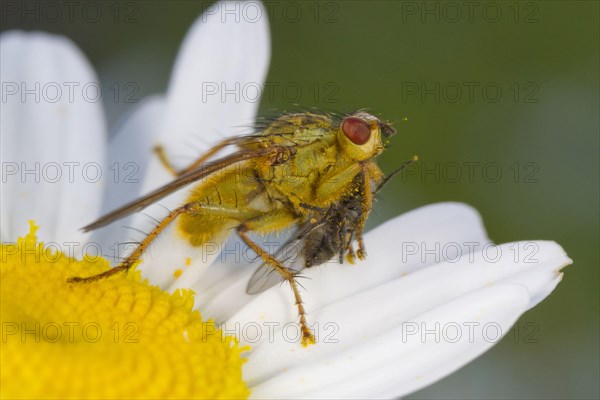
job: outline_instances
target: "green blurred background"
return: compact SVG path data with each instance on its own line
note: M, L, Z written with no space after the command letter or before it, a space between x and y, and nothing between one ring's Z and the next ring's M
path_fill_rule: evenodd
M529 239L552 239L561 244L574 261L553 295L522 317L517 328L489 352L451 376L409 397L417 398L599 398L599 90L599 3L595 1L452 2L364 1L321 1L269 2L272 40L272 60L268 79L274 89L271 96L262 97L261 114L300 106L342 111L365 107L396 123L399 133L389 151L382 156L382 168L387 171L417 153L422 163L388 186L377 203L370 227L422 205L440 201L461 201L475 206L483 216L490 237L497 243ZM18 28L60 33L74 40L93 63L105 87L134 81L139 89L130 100L165 91L175 55L187 29L207 4L191 1L146 1L142 2L98 2L104 14L97 22L64 18L55 22L4 15L2 30ZM105 98L105 109L111 126L135 104L125 101L125 91L117 99Z

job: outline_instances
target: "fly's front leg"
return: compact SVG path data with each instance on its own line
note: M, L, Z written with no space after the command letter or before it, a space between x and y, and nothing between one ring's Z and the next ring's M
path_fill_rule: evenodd
M354 264L355 262L355 258L356 254L354 250L354 248L351 242L349 242L346 248L347 253L346 256L347 261L351 264Z
M363 232L366 221L372 209L373 203L373 185L376 185L383 180L383 173L374 162L370 161L365 163L361 166L364 179L358 189L360 190L362 195L361 212L356 231L356 236L358 247L356 254L359 259L363 261L366 257L366 253L363 237Z
M364 179L360 188L359 189L362 193L361 213L359 219L356 230L356 238L358 246L356 251L356 255L360 260L364 260L366 258L366 254L363 236L363 232L366 221L373 205L372 180L367 169L364 172Z
M350 264L354 264L355 260L355 252L352 243L353 235L353 231L346 232L346 226L347 225L343 224L339 231L339 241L340 245L338 257L339 259L339 263L342 264L344 260L344 254L346 259Z
M376 176L375 164L371 164L367 163L363 165L359 163L354 163L341 170L327 176L322 179L317 190L317 198L340 198L350 193L361 197L361 213L356 226L356 239L358 243L358 249L355 253L350 242L347 248L348 252L347 259L352 265L355 255L361 260L365 259L366 255L364 243L362 235L365 223L372 207L373 199L371 188L371 182ZM356 179L362 175L362 179L357 186ZM355 189L360 193L353 193Z
M283 265L258 244L251 239L246 232L251 231L268 231L294 222L294 217L287 213L278 213L256 218L240 225L237 230L239 235L246 244L249 247L289 283L293 292L300 320L300 326L302 334L302 345L305 347L316 342L307 322L306 315L295 274Z

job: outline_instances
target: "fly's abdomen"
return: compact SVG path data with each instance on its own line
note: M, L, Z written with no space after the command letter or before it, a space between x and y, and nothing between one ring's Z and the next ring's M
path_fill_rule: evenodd
M249 206L250 202L261 192L261 188L251 170L247 168L238 168L234 167L216 174L193 188L186 203L194 203L191 212L182 214L178 221L178 230L192 246L200 246L208 242L221 242L243 221L260 214L260 211Z

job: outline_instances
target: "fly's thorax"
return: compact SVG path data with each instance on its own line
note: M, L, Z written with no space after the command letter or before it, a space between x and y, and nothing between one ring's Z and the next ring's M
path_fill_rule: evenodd
M308 203L314 203L315 189L321 177L337 163L338 157L338 151L334 136L330 135L324 138L307 143L301 141L295 147L295 154L284 163L274 163L264 160L257 164L257 173L272 198L297 205L303 202Z
M331 117L325 115L309 113L293 113L283 115L273 121L264 131L264 136L275 138L279 137L284 138L295 137L304 140L313 140L318 138L330 131L333 125L333 121Z

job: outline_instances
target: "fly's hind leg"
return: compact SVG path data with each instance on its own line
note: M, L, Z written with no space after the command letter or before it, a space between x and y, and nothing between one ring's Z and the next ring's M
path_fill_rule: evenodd
M315 338L308 325L302 299L296 279L295 273L288 269L248 236L247 232L251 230L265 230L267 226L273 229L274 225L285 225L293 221L292 217L286 214L284 215L273 214L260 218L254 219L240 225L237 230L238 234L246 244L249 247L279 274L289 283L293 292L300 320L300 326L302 334L302 345L305 347L316 342Z
M174 221L180 214L192 212L200 206L198 203L190 203L177 208L172 211L155 226L152 230L138 245L134 251L130 254L117 266L102 273L88 277L72 277L67 280L67 282L74 283L87 283L92 282L109 277L119 272L129 270L141 256L148 247L168 225Z

